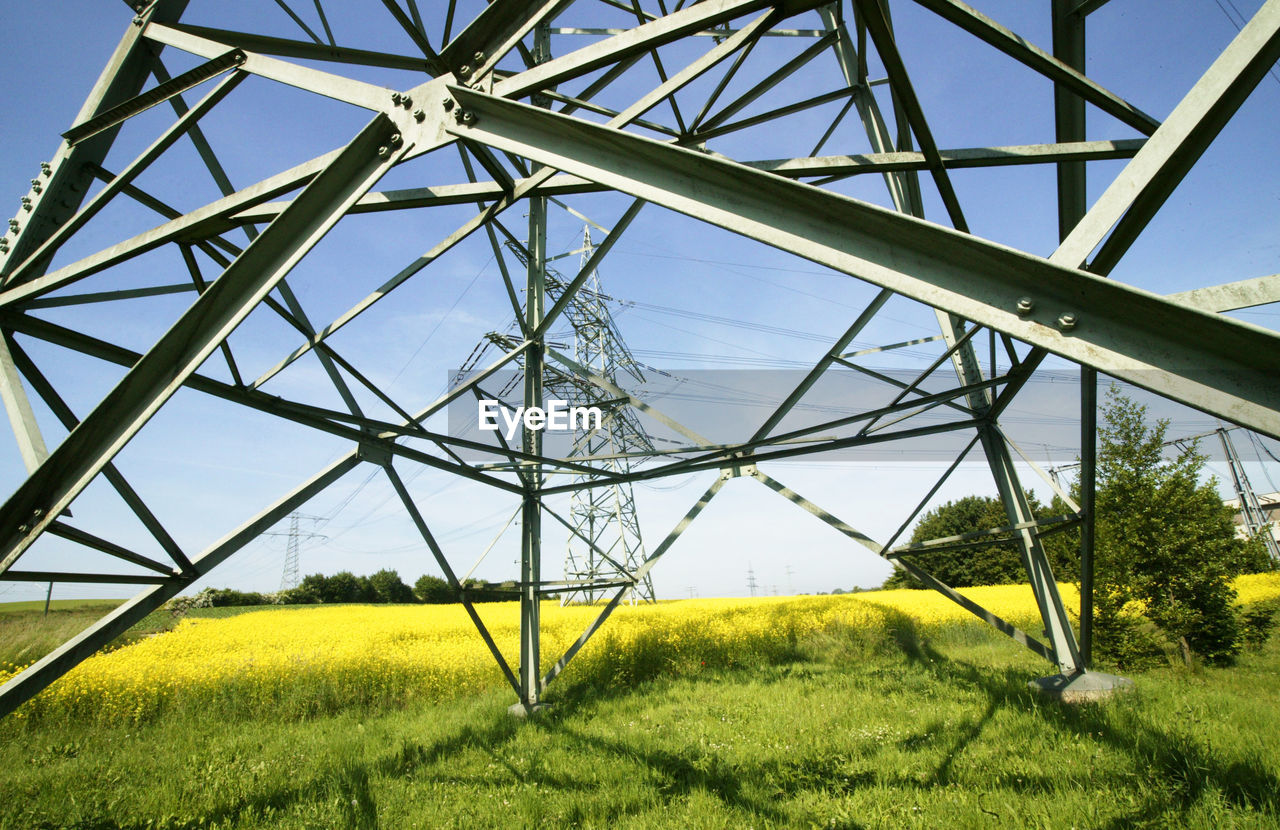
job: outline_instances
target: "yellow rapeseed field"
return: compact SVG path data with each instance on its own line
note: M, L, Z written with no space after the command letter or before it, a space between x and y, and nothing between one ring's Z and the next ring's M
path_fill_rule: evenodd
M460 605L328 606L260 610L222 619L186 619L171 631L89 659L19 710L20 718L61 714L97 720L145 720L168 706L195 706L226 714L303 716L345 706L392 705L462 696L502 683L501 673ZM973 617L933 591L898 590L827 596L689 600L620 607L574 661L564 675L625 681L656 670L723 666L786 654L804 636L837 627L885 629L889 615L905 614L923 629ZM542 606L543 669L550 667L599 612L601 608L547 603ZM963 593L1010 621L1027 624L1038 616L1029 587L1014 585L965 589ZM514 671L518 639L518 604L494 603L476 607ZM1237 582L1241 602L1249 603L1280 596L1280 574L1243 577ZM1060 585L1068 608L1079 605L1074 586Z

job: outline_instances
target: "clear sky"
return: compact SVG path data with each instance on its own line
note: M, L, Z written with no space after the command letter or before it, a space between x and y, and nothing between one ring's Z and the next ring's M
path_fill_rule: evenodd
M719 370L715 404L763 418L747 398L781 398L780 389L757 390L744 370L797 369L817 359L875 292L862 283L649 205L599 271L618 324L638 361L664 371ZM182 391L121 455L118 464L184 548L195 553L344 451L343 443ZM1280 271L1280 192L1275 171L1280 79L1267 77L1111 276L1163 294ZM749 567L765 592L809 592L879 584L889 566L764 488L745 480L728 485L654 572L660 597L745 595ZM333 341L338 350L411 410L434 398L486 333L506 329L511 313L489 243L478 235L443 258ZM0 69L7 81L0 125L0 190L16 209L41 161L50 158L132 15L123 2L67 0L12 5L0 43ZM1053 141L1052 88L1049 82L910 2L892 3L901 50L937 140L944 149ZM1257 0L1117 0L1088 17L1089 75L1159 119L1168 113L1236 33L1233 16L1255 12ZM241 86L203 124L237 188L343 144L367 121L367 113L254 78ZM325 324L470 216L473 208L461 206L345 219L289 280L314 323ZM303 527L322 536L303 543L302 573L395 568L407 580L438 571L380 474L366 465L306 506ZM936 454L901 446L834 462L774 463L766 471L878 540L885 541L946 465ZM974 233L1045 256L1056 244L1052 166L954 171L955 187ZM465 572L516 509L515 500L405 464L399 467L456 567ZM1037 462L1071 461L1076 410L1068 364L1051 362L1003 422ZM181 295L117 304L45 310L40 315L143 351L191 300ZM727 136L711 148L743 160L805 156L840 109L835 102L792 117L778 127ZM19 338L78 414L84 415L120 376L120 370ZM185 140L145 173L138 184L179 208L192 209L219 195ZM706 474L639 485L635 490L645 541L653 548L711 481ZM413 53L413 46L377 2L325 4L340 44ZM302 31L270 0L230 4L192 0L188 21L299 38ZM270 535L216 569L208 584L269 591L279 585L285 539ZM231 337L244 374L256 377L297 344L297 335L261 311ZM75 523L121 543L155 548L101 481L75 502ZM56 261L63 264L157 224L156 214L123 203L102 213ZM186 275L177 252L165 249L85 282L76 291L180 282ZM863 348L936 334L931 311L896 298L856 342ZM835 62L826 54L742 114L760 112L841 86ZM1039 46L1050 46L1048 3L1007 0L973 5ZM303 360L263 389L332 407L338 402L317 361ZM464 175L451 149L393 172L378 189L459 183ZM160 106L126 125L106 166L118 170L172 121L172 112ZM584 224L579 216L553 206L548 245L562 273L573 273ZM608 229L630 200L602 193L565 199L566 205ZM743 75L759 77L809 44L793 37L763 42ZM1239 432L1239 448L1258 491L1275 491L1280 469ZM510 528L475 574L492 579L512 578L519 537ZM993 491L984 464L964 464L935 500ZM41 540L21 566L59 568L87 562L58 540ZM581 0L559 25L624 25L609 6ZM833 133L822 153L869 153L863 129L850 119ZM643 63L619 82L611 102L620 106L657 82L652 66ZM935 342L877 358L877 368L919 368L939 352ZM1214 428L1211 417L1165 403L1173 437ZM12 440L0 440L0 487L10 493L25 474ZM889 204L880 178L858 177L832 189L879 204ZM1090 108L1089 139L1133 138L1135 131ZM662 52L671 69L713 44L700 38ZM552 530L544 546L544 574L557 573L566 541ZM422 82L407 73L372 70L361 77L398 89ZM1117 160L1090 167L1091 198L1124 166ZM1266 307L1238 313L1247 322L1275 329L1280 312ZM3 585L0 601L42 596L43 586ZM36 413L51 445L65 434L39 404ZM594 36L556 35L555 54L582 47ZM54 596L104 595L106 588L59 586ZM941 202L925 182L927 218L942 221ZM502 220L518 238L527 234L521 207ZM195 65L192 58L165 52L171 74ZM1025 469L1024 482L1045 497L1047 486ZM227 367L213 359L202 370L225 380ZM670 109L657 109L647 117L671 124ZM816 28L816 13L786 25ZM310 4L295 3L318 26ZM552 339L571 342L563 324Z

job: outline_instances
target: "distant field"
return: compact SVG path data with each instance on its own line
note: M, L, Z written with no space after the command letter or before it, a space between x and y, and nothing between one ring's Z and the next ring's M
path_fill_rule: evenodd
M50 602L50 609L63 611L76 610L95 610L105 613L121 604L126 600L112 599L55 599ZM45 604L43 600L25 601L0 603L0 614L23 613L32 611L43 612Z
M502 686L503 676L463 609L457 605L354 605L197 609L180 619L165 610L153 613L122 637L114 649L87 660L15 713L18 718L141 722L175 711L216 709L228 716L263 718L313 717L355 707L372 710L455 699ZM895 590L831 596L690 600L620 608L570 665L564 678L579 682L624 684L640 679L791 659L802 646L843 631L891 632L908 625L923 633L973 620L967 612L934 591ZM51 640L83 626L90 611L0 616L0 631L11 666L0 663L0 679L39 656L35 644L52 649ZM546 604L542 608L543 662L549 667L599 613L599 607ZM1036 634L1039 616L1030 589L1023 584L965 589L965 593L1000 616ZM519 608L517 602L480 604L478 611L510 666L518 665ZM1239 580L1240 598L1247 603L1280 595L1280 573ZM1073 586L1060 585L1069 608L1079 603Z
M33 662L85 629L124 601L122 600L54 600L48 615L43 614L44 601L0 603L0 679L4 676L8 667ZM175 627L182 620L166 610L159 610L147 616L115 641L108 650L117 648ZM225 618L261 608L203 608L189 610L184 618Z
M259 718L312 716L352 707L374 708L441 701L484 691L502 683L502 675L466 613L457 605L356 606L334 606L198 609L179 621L166 611L156 611L122 638L117 649L90 658L17 712L18 717L142 721L174 709L216 707L228 714ZM926 629L970 618L968 613L934 591L901 590L827 596L679 601L620 608L569 667L569 676L617 682L704 667L727 668L749 661L776 661L794 653L800 640L827 631L846 629L890 630L903 619ZM599 614L599 607L543 603L542 646L548 667ZM1014 623L1032 624L1038 615L1029 587L1013 585L965 589L978 601ZM519 635L518 603L482 603L477 610L511 666L517 664ZM23 620L33 630L56 623L51 614L49 621L34 615ZM150 636L173 626L163 637Z

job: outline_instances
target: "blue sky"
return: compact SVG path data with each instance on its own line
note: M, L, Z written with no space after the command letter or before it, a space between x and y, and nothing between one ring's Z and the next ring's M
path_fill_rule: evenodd
M814 360L846 326L875 292L866 285L649 205L600 269L619 324L638 360L662 369L788 368ZM118 463L184 548L196 552L346 449L334 440L183 391L127 447ZM1280 193L1274 173L1280 81L1267 77L1116 270L1113 278L1163 293L1280 272ZM744 595L748 566L767 592L814 591L879 584L889 566L756 484L738 480L721 493L653 574L660 597ZM338 350L412 409L433 398L486 332L506 328L510 312L490 248L479 236L444 257L333 341ZM58 141L132 16L123 3L79 2L20 5L10 10L0 60L7 85L0 131L0 190L16 202ZM892 5L903 55L940 146L949 148L1052 141L1052 85L910 2ZM1227 11L1254 12L1258 2L1123 0L1089 16L1090 76L1158 118L1168 113L1236 33ZM368 118L361 111L255 79L245 83L206 120L207 134L238 187L345 143ZM346 219L299 267L289 281L315 323L330 320L471 215L466 206ZM437 569L373 467L361 467L305 508L323 539L304 545L302 572L396 568L407 580ZM769 473L883 542L946 464L906 447L902 453L840 463L805 461L770 465ZM1045 256L1056 246L1052 168L955 171L954 183L974 233ZM464 573L516 507L514 500L407 465L400 467L447 552ZM84 306L47 312L47 317L141 350L157 337L191 299L182 295L110 307ZM1035 459L1069 460L1074 450L1036 432L1047 424L1069 435L1075 414L1068 377L1050 374L1010 411L1005 425ZM712 147L743 160L805 155L836 113L834 104L787 120L785 129L749 131ZM22 340L78 414L84 415L119 377L120 370ZM184 140L138 182L184 209L216 199L217 190ZM645 541L654 546L711 480L705 475L636 487ZM330 9L339 42L412 53L413 48L376 3ZM210 584L269 590L279 585L284 540L271 536L247 548L212 574ZM297 37L300 30L269 1L227 5L192 0L190 21ZM246 375L264 371L295 344L296 336L261 311L231 337ZM99 482L75 503L77 524L144 551L153 545ZM66 262L157 224L155 214L123 204L95 219L57 261ZM176 251L161 250L84 283L83 291L180 281L184 273ZM930 311L898 298L858 340L864 346L936 334ZM974 6L1035 43L1049 46L1048 2L975 2ZM394 171L378 189L462 182L462 171L451 148ZM834 61L825 55L747 114L840 86ZM172 113L160 106L127 125L106 165L118 170L171 121ZM264 389L334 406L319 364L304 359ZM574 210L609 228L630 200L602 193L564 200ZM984 464L965 464L936 498L993 492ZM558 255L578 248L581 219L553 207L548 249ZM23 567L66 567L86 561L54 539L36 545ZM517 536L509 532L475 573L493 579L511 578ZM764 72L805 45L782 37L763 43L744 74ZM823 153L868 152L862 128L850 120L833 135ZM1174 437L1214 428L1210 417L1166 404ZM655 81L652 67L639 65L619 83L612 103L624 104ZM583 0L564 24L621 25L614 10ZM1092 139L1134 138L1134 131L1091 108L1087 128ZM860 176L833 189L880 204L888 204L881 179ZM1254 446L1240 436L1241 451L1259 491L1280 479L1278 465L1253 463ZM15 447L0 440L0 483L9 492L24 475ZM932 343L871 365L899 369L920 365L938 352ZM1090 168L1090 195L1096 196L1124 162L1099 162ZM545 544L544 572L557 572L566 541L552 531ZM701 38L662 53L673 67L711 44ZM1275 329L1280 312L1265 307L1239 313L1241 320ZM35 597L42 587L0 587L0 601ZM418 81L386 70L366 79L404 88ZM555 54L585 45L589 37L556 36ZM44 408L36 408L51 444L63 435ZM933 188L925 183L928 218L945 216ZM102 595L102 588L59 586L56 596ZM516 236L525 234L521 207L503 217ZM172 74L195 63L165 54ZM746 328L709 320L707 314L747 322ZM1024 481L1043 496L1047 489L1027 471ZM227 378L215 357L203 371ZM787 25L817 26L816 14ZM653 119L671 121L670 110L654 110ZM576 255L556 264L571 273Z

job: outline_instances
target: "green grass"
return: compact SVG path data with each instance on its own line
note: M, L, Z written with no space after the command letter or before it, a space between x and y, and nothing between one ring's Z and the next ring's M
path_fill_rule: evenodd
M104 614L121 604L123 600L54 600L48 615L43 613L43 601L0 604L0 665L27 665L39 659L102 618ZM165 609L159 609L146 616L108 646L108 650L173 628L182 619ZM195 618L221 618L263 609L259 607L190 608L183 616ZM304 607L308 606L272 606L281 608Z
M50 610L80 610L93 611L99 614L104 613L122 604L125 600L113 599L62 599L50 601ZM0 603L0 615L11 614L26 614L32 612L43 612L45 604L44 600L32 600Z
M802 644L796 660L647 681L628 688L601 681L553 687L553 708L528 722L506 715L510 694L499 691L442 705L390 711L349 711L301 722L223 721L212 711L136 726L0 722L0 827L328 828L473 827L1280 827L1280 636L1228 669L1160 670L1136 674L1137 689L1102 706L1066 707L1036 698L1025 684L1046 665L979 625L957 625L926 639L905 624L892 633L838 632Z

